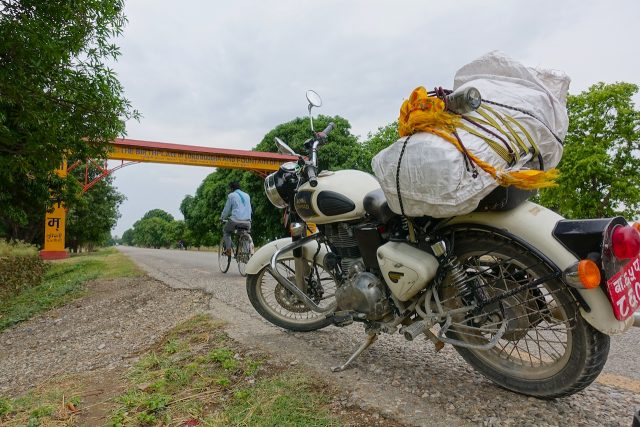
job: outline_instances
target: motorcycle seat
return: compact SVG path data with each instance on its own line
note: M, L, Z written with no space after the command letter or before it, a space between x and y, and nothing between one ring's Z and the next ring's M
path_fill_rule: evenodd
M396 214L390 209L382 189L377 189L368 193L364 198L363 203L365 211L371 216L373 217L383 224L389 222Z
M529 190L519 189L515 187L503 187L499 186L482 199L475 210L476 212L491 211L507 211L515 208L536 194L537 190Z

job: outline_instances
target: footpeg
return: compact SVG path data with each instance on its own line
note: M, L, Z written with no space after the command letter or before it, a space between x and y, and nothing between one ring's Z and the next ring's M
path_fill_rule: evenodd
M418 337L419 335L424 334L426 338L434 344L436 352L438 352L444 347L445 343L438 338L427 326L428 326L427 322L423 320L417 321L403 328L401 332L408 341L411 341Z
M342 327L347 326L353 323L353 316L351 312L348 312L344 311L342 312L336 312L332 314L331 318L335 326Z
M420 335L424 333L427 325L427 322L423 320L417 321L403 328L401 331L404 336L406 340L411 341Z

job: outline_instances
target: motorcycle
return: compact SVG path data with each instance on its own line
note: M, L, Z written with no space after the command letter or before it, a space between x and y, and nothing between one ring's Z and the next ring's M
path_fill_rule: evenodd
M356 322L363 323L367 337L353 355L333 371L342 371L383 333L400 333L409 341L424 335L438 350L451 343L466 362L498 385L519 393L546 399L572 395L592 383L604 367L609 352L610 336L640 325L640 314L635 312L640 301L640 230L622 218L567 220L552 211L527 200L530 193L510 187L499 187L489 196L502 201L500 210L481 210L451 218L406 218L391 211L375 177L359 170L317 171L318 149L327 142L333 123L321 132L314 131L312 108L322 106L320 95L310 90L307 95L310 124L314 137L304 143L309 157L300 156L297 162L286 163L264 180L265 193L274 206L288 210L290 238L279 239L264 246L247 263L247 293L253 307L270 323L292 331L313 331L332 325L342 327ZM278 137L276 141L280 153L297 154ZM317 232L310 234L308 224L316 224ZM472 101L477 104L479 94L474 94Z

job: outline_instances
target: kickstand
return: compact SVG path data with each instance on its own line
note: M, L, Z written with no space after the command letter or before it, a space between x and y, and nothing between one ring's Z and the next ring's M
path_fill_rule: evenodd
M340 372L345 370L353 361L355 359L365 350L370 346L376 341L378 337L378 333L369 333L367 338L365 342L355 351L343 365L330 368L332 372Z

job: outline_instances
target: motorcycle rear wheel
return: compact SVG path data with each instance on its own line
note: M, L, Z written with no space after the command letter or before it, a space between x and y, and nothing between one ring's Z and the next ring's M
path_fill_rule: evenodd
M289 291L277 282L270 272L270 266L265 266L256 274L248 274L246 285L248 297L252 305L261 316L273 324L291 331L306 332L321 329L332 324L332 320L327 318L325 314L315 312L309 309ZM320 266L316 265L316 269L312 280L316 289L316 302L323 306L331 304L335 305L335 293L336 285L331 276ZM278 272L293 282L295 274L294 259L291 257L278 260ZM322 289L322 295L318 296L318 289ZM307 292L310 297L314 299L313 295Z
M504 388L527 395L548 399L571 395L583 389L593 382L602 370L608 357L610 341L608 336L596 330L583 319L573 296L564 283L557 279L553 279L500 301L503 318L509 319L507 330L495 347L485 350L455 346L457 352L472 366L486 377ZM468 277L479 276L486 296L490 297L548 275L554 271L554 267L527 247L514 239L490 230L467 230L452 233L455 254L465 270ZM469 343L481 344L489 340L482 332L472 332L462 322L458 328L453 328L446 334L451 338ZM476 325L467 320L467 325Z

